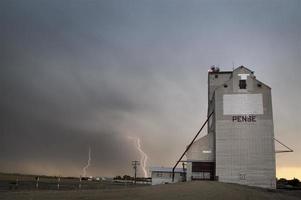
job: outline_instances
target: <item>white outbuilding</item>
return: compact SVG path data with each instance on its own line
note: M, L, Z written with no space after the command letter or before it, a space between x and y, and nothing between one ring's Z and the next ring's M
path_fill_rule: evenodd
M151 167L150 169L152 181L152 185L165 184L172 183L172 168L162 167ZM186 180L186 178L185 173L186 175L185 169L181 168L177 168L176 167L175 172L174 182L182 182Z

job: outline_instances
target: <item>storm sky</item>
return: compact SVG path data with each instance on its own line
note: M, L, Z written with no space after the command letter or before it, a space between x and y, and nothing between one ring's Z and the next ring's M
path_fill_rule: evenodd
M243 65L255 71L257 78L272 87L275 133L275 137L294 149L294 153L276 155L278 177L301 177L300 115L301 111L300 79L301 69L301 0L240 1L164 0L145 1L141 0L35 0L0 0L0 171L71 176L79 176L87 162L89 145L92 152L91 166L88 170L87 175L104 176L132 174L131 161L140 158L133 141L127 136L140 137L142 148L149 157L148 166L172 166L205 120L207 112L207 69L214 64L224 70L231 70L235 67Z

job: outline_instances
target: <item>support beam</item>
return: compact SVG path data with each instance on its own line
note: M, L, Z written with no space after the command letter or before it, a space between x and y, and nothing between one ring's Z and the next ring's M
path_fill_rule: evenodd
M288 149L289 150L280 150L274 152L276 153L284 153L293 152L293 150L281 142L275 138L273 139L281 145Z

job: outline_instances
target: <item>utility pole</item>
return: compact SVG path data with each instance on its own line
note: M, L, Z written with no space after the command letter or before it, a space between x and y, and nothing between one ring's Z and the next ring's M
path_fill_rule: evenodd
M137 166L140 165L140 162L135 160L136 161L132 161L132 165L134 169L134 184L136 184L137 169Z

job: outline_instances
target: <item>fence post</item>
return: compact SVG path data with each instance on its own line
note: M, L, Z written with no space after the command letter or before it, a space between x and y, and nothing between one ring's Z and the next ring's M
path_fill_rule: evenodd
M58 180L57 186L58 191L60 188L60 177L58 177L57 182Z
M19 188L18 187L18 181L19 181L17 176L16 180L15 189Z
M82 180L80 175L79 180L79 189L81 189L81 182Z
M37 176L36 179L36 189L40 188L39 187L39 176Z

